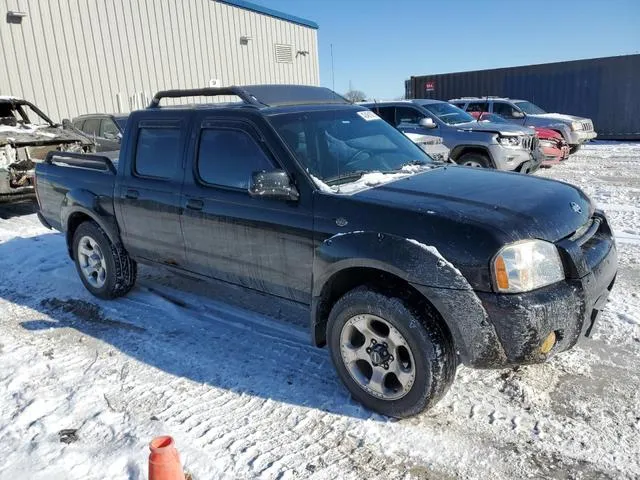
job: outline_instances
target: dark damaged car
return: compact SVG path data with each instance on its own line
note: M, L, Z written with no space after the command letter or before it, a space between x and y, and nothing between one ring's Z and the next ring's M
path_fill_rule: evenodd
M37 187L42 223L65 233L69 253L86 288L97 297L109 299L125 295L134 287L138 262L202 278L215 278L308 305L310 312L310 333L315 346L328 346L336 370L354 398L375 411L398 418L414 414L434 404L449 389L459 363L478 368L495 368L540 362L575 345L579 339L590 334L612 288L617 270L616 249L607 218L580 189L568 184L530 176L436 163L409 139L370 110L349 103L326 88L294 86L251 86L191 91L170 91L157 94L150 108L130 115L117 163L105 156L56 153L37 166ZM192 107L158 107L163 97L236 94L242 102Z
M33 183L35 163L43 160L50 151L93 152L93 142L86 136L72 128L63 127L50 120L41 110L31 103L19 98L2 96L0 100L0 202L8 202L17 201L34 197L35 192Z

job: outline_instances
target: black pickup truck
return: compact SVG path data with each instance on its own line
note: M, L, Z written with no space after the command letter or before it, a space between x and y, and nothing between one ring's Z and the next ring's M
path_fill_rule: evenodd
M406 137L366 108L351 104L330 90L317 87L263 86L159 92L148 109L131 113L118 159L97 155L53 153L35 169L41 222L66 234L69 253L86 288L98 297L110 299L127 294L135 284L137 262L156 265L200 277L222 280L309 305L311 338L318 347L328 344L334 365L353 397L380 413L398 417L410 416L434 404L449 388L459 363L482 369L540 362L575 345L580 337L589 335L614 283L617 270L616 250L607 219L579 188L548 179L436 163ZM240 98L236 103L159 107L161 98L230 95Z

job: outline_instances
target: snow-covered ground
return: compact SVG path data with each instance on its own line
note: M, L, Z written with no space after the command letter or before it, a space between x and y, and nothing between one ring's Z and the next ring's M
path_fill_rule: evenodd
M142 268L140 282L128 297L112 302L97 301L85 291L66 252L63 237L41 227L29 206L0 206L0 479L146 479L147 444L155 434L173 434L186 469L196 480L224 478L311 479L593 478L640 478L640 145L609 144L589 146L566 162L537 174L578 184L608 213L618 241L620 268L617 285L592 339L542 365L496 371L478 371L460 367L454 387L433 410L413 418L397 422L371 413L352 401L334 372L327 352L309 346L306 311L238 288L183 279L157 270Z

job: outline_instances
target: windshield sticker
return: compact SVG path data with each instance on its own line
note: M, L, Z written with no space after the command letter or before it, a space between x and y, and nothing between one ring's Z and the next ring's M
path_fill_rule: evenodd
M373 112L368 110L366 111L360 111L356 112L360 117L367 121L377 120L381 120L381 118Z

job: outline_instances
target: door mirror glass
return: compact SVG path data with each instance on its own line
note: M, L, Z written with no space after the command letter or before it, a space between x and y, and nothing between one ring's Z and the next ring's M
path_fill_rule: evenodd
M524 113L520 111L514 110L512 113L512 117L515 118L520 119L525 117L525 115Z
M429 117L424 117L426 118L422 118L419 122L419 125L423 127L423 128L432 129L437 127L437 126L433 119Z
M291 179L285 171L281 170L253 172L249 188L249 194L252 196L295 201L299 199L299 193L295 186L291 183Z

